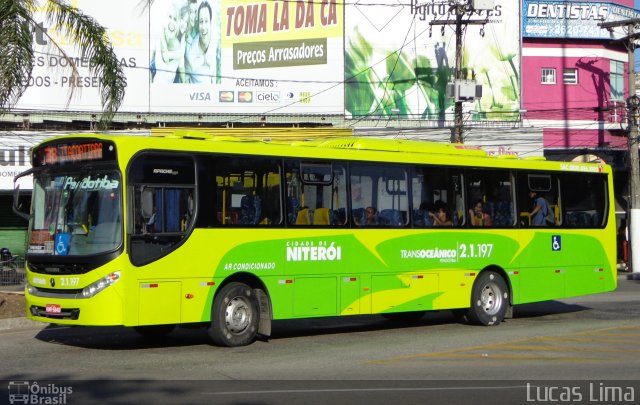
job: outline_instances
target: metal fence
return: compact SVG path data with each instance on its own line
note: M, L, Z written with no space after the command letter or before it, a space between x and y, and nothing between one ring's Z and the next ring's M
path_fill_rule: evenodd
M24 284L26 275L25 268L24 258L19 256L14 256L9 260L0 261L0 286L13 286L20 285Z

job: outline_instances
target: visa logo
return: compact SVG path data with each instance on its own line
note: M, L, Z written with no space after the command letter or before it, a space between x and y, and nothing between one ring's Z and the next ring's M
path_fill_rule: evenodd
M211 94L208 92L191 92L190 94L189 92L189 97L190 101L211 101Z

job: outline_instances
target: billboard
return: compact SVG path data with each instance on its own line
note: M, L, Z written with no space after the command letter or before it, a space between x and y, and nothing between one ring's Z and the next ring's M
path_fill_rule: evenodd
M31 148L35 145L53 136L53 133L48 133L21 131L14 132L2 132L0 143L0 192L14 189L14 177L32 167L30 157ZM23 190L32 190L32 176L26 176L19 181L20 188Z
M342 113L342 67L343 3L336 0L309 1L267 0L250 1L234 0L200 0L196 1L156 0L151 7L150 110L156 112L245 113L338 114Z
M345 113L354 118L366 116L395 116L435 120L452 119L454 100L446 97L446 87L454 76L456 48L455 24L456 16L449 4L427 0L412 0L402 3L395 0L382 0L375 3L356 1L345 8ZM481 119L513 120L520 107L519 73L520 69L519 2L511 0L496 0L494 9L466 14L463 19L463 46L462 67L463 79L475 79L482 87L482 97L471 103L464 103L465 120ZM465 25L468 19L488 22L484 25Z
M558 0L524 0L523 6L522 29L523 37L534 38L564 38L587 39L619 39L625 36L624 32L620 29L610 31L602 28L598 24L605 22L611 22L630 19L640 18L640 12L631 8L607 2L596 2L576 1L570 2Z
M127 86L120 112L207 114L257 114L344 115L355 118L376 115L390 115L439 121L452 111L453 101L445 97L447 83L453 77L455 39L453 26L431 27L430 21L451 18L448 5L433 0L401 2L394 0L342 2L335 0L163 0L146 1L114 0L109 2L73 0L72 4L104 25L126 75ZM465 30L463 67L468 79L473 75L483 87L482 99L466 104L466 119L514 119L508 112L519 111L519 6L513 0L496 0L494 10L475 13L472 17L489 19L484 27L469 25ZM63 110L97 112L101 111L98 78L90 75L87 58L37 11L35 15L39 27L34 33L36 48L36 65L27 90L15 108L23 110ZM63 69L67 63L50 44L52 37L78 66L80 77L74 79Z
M48 22L41 8L38 8L33 16L39 27L33 32L35 59L34 70L26 91L16 105L16 109L35 110L65 110L95 112L101 111L98 77L90 75L89 61L71 41L60 33L59 27L53 26ZM94 18L105 27L117 55L126 74L127 86L121 112L148 111L148 52L149 46L148 23L148 8L140 6L138 1L114 0L107 3L88 0L75 0L68 2ZM68 68L68 62L53 45L51 38L72 59L79 71L79 77L72 77Z

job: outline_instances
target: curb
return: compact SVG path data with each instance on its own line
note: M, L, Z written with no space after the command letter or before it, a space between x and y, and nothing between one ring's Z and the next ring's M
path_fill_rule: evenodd
M40 327L47 326L40 322L33 321L25 317L20 317L18 318L10 318L0 319L0 331L14 329L32 329Z

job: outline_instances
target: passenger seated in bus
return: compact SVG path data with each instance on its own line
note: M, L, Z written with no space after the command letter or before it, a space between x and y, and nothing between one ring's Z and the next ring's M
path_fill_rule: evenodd
M377 220L377 212L376 208L370 206L366 208L367 217L366 218L366 224L364 225L372 225L376 224Z
M451 220L447 211L446 206L444 202L439 200L434 203L434 211L430 211L429 216L433 221L433 226L452 226L453 224L452 220Z
M484 205L482 200L478 200L473 204L473 209L469 209L469 214L470 222L472 226L491 226L492 224L491 218L488 213L484 212Z
M359 208L354 209L352 214L354 222L357 226L361 226L374 225L377 223L377 210L373 207L370 206L365 209Z

